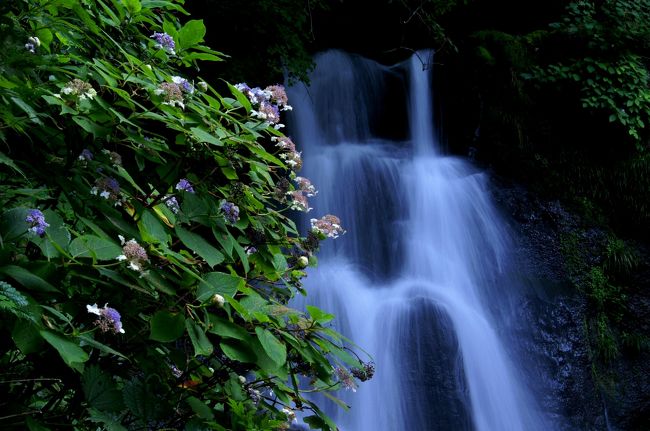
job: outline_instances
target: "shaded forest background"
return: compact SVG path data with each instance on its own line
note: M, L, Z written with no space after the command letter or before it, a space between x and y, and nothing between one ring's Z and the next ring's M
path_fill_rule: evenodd
M239 81L242 77L253 83L282 79L285 70L292 79L305 80L314 53L331 48L345 49L390 65L407 58L417 49L435 48L434 72L439 125L450 153L471 156L479 163L523 183L542 196L561 199L595 221L608 226L626 238L648 239L650 167L647 125L650 121L650 91L648 87L648 51L650 47L650 2L634 0L579 1L543 0L520 1L512 0L244 0L240 1L194 0L186 4L193 14L204 18L209 28L220 29L207 34L207 43L233 58L215 67L214 74Z

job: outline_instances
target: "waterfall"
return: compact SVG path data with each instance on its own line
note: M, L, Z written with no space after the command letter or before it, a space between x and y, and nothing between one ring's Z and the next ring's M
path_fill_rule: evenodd
M311 179L321 192L310 200L313 218L332 213L340 217L348 233L337 239L322 242L319 267L309 273L305 283L309 294L306 301L337 315L337 328L371 354L377 366L374 379L361 384L356 394L342 389L338 394L352 407L348 412L333 407L329 410L343 431L439 430L444 431L533 431L550 429L538 410L521 368L524 362L509 350L508 319L516 286L508 276L512 264L509 233L489 198L486 175L461 159L441 155L433 124L431 73L432 52L418 52L408 61L390 67L338 51L328 51L317 56L310 86L298 85L288 89L294 110L289 122L292 139L303 149L304 167L300 174ZM392 127L408 129L401 135L380 133ZM408 113L408 121L402 121L401 113ZM403 98L386 96L401 93Z

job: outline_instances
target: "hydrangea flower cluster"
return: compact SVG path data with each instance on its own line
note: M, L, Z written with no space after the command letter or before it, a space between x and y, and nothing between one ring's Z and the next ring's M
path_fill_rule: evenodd
M277 144L274 145L284 151L278 156L294 171L299 171L302 167L301 152L297 152L295 145L292 140L288 137L272 137L271 140Z
M165 201L166 206L175 214L179 213L180 207L180 206L176 198L172 196L170 197L166 197L164 203Z
M96 180L94 187L91 188L90 193L93 195L98 195L107 200L114 201L116 205L120 205L121 203L119 199L120 197L120 187L118 182L116 179L109 177L101 177Z
M316 233L325 235L326 237L334 239L347 232L341 227L341 223L339 218L333 215L327 215L319 219L310 219L311 227L312 231Z
M33 209L28 211L28 215L26 216L25 221L30 224L29 232L33 232L37 235L42 236L45 234L45 229L50 226L45 220L43 213L37 209Z
M133 239L125 242L125 238L120 235L119 238L123 246L122 249L123 254L118 256L115 258L119 261L127 260L129 263L128 267L135 271L142 271L144 263L149 261L146 250Z
M178 83L172 83L164 82L159 84L158 88L154 90L154 94L162 96L163 100L163 104L171 106L178 106L182 109L184 109L184 100L182 90Z
M89 313L98 315L100 317L94 322L104 332L110 331L116 334L119 333L126 333L122 326L121 317L120 313L115 309L108 307L106 303L101 309L96 304L86 306Z
M239 220L239 207L234 204L234 203L225 201L221 206L221 209L224 213L226 220L234 224Z
M176 190L183 191L190 193L194 193L195 192L191 184L187 179L183 178L175 186Z
M92 152L91 151L87 149L83 149L78 158L81 161L85 161L85 162L93 160L94 156Z
M304 177L297 176L294 180L298 186L299 190L305 193L306 197L314 197L318 192L313 185L310 180Z
M108 149L104 149L103 148L102 153L107 155L111 163L116 166L121 166L122 164L122 159L120 155L116 152L107 150Z
M375 366L373 362L366 363L361 363L363 364L362 368L353 368L350 370L352 375L356 378L363 382L364 382L370 379L374 376Z
M194 87L187 79L177 76L172 76L172 82L180 87L182 91L192 94L194 91Z
M313 209L309 207L308 201L306 197L301 190L297 190L288 192L287 193L291 198L290 208L294 210L308 212Z
M356 392L357 385L351 373L346 369L342 367L335 367L333 369L336 376L339 381L345 388Z
M296 414L292 409L285 407L284 406L281 410L287 417L288 422L297 422Z
M291 110L292 108L288 103L288 98L285 90L282 85L278 85L268 86L263 90L258 87L250 88L246 83L239 83L234 86L245 95L250 101L254 108L250 113L255 117L271 124L277 129L284 127L280 122L280 110Z
M156 42L155 47L157 49L162 49L166 51L171 55L175 55L175 43L173 39L169 34L165 33L154 32L152 36L149 37L153 38Z
M96 90L93 88L91 84L82 80L76 78L67 83L60 91L60 95L70 95L78 98L79 102L88 99L92 100L97 94Z
M32 53L35 53L36 48L40 47L41 43L39 38L34 36L28 38L28 42L24 45L25 49Z

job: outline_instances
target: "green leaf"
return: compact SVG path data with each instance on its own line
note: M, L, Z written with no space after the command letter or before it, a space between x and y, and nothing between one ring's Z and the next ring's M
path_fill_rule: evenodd
M317 323L322 323L320 324L326 323L330 321L334 318L334 315L325 312L314 306L307 305L306 307L312 319Z
M7 308L11 307L14 308L27 306L28 304L27 298L19 292L12 286L10 284L0 280L0 308Z
M256 363L256 356L247 343L232 339L228 339L224 340L220 343L220 347L223 352L228 358L239 362L246 363Z
M28 116L30 120L34 123L42 126L43 124L41 120L39 119L38 114L32 107L21 99L16 97L11 97L11 100L23 110Z
M255 331L262 346L268 355L278 366L282 366L286 361L286 346L279 340L267 329L262 328L258 326Z
M264 349L259 339L256 339L250 343L250 347L251 347L256 356L256 365L265 373L270 376L274 376L284 380L287 376L287 372L286 367L281 366L268 355Z
M177 225L176 231L179 238L189 249L193 251L201 257L212 267L224 261L224 255L200 236L181 227Z
M42 238L35 237L32 241L39 246L45 257L52 258L60 256L59 249L67 250L70 243L71 236L62 219L56 212L49 209L43 212L45 219L49 224L50 226L46 228L46 236Z
M193 52L184 56L184 59L188 61L198 60L209 61L224 61L224 59L214 54Z
M212 144L219 146L223 146L223 143L219 139L212 135L208 132L198 127L194 127L190 129L194 138L195 138L197 142L204 142Z
M134 15L142 10L142 6L139 0L122 0L123 4L124 4L131 15Z
M206 404L202 401L195 397L191 396L185 400L192 410L201 418L208 420L214 420L214 415L211 408Z
M124 403L129 410L138 418L145 422L148 422L155 419L161 415L164 405L156 394L160 393L160 388L152 383L150 379L145 381L139 378L135 378L126 383L122 391Z
M122 393L117 389L115 382L110 377L110 373L102 371L99 366L92 364L85 369L81 379L82 387L86 400L89 405L99 410L115 412L123 409Z
M124 355L108 346L104 344L99 342L90 336L88 335L79 335L79 339L83 342L81 345L86 344L96 348L102 351L128 360L128 358Z
M195 356L204 355L202 356L207 356L211 355L214 349L212 344L207 337L203 329L195 322L191 319L185 319L185 325L195 350Z
M95 258L99 260L112 260L122 254L122 248L115 242L92 235L83 235L73 240L70 244L69 251L73 258Z
M148 209L143 212L138 224L138 227L142 236L143 241L149 243L167 243L169 238L167 231L165 227L154 213Z
M12 278L27 288L43 292L60 292L55 287L48 282L32 272L22 267L14 265L8 265L0 268L0 273L4 274Z
M127 431L127 429L120 424L119 418L115 414L111 414L104 412L98 410L93 408L88 408L89 415L88 420L94 423L99 423L103 425L102 429L106 431Z
M101 126L85 117L75 116L71 119L78 125L87 132L92 134L96 138L102 138L106 136L110 135L111 131L108 128Z
M18 173L24 178L27 179L27 178L23 172L23 171L19 169L17 165L15 165L14 161L3 153L1 151L0 154L0 164L4 164L4 165L8 166Z
M7 242L12 241L28 233L28 224L25 220L29 211L27 208L17 207L4 212L0 218L0 235L3 242Z
M244 341L249 341L252 336L242 327L226 319L210 314L210 325L207 331L225 338L232 338Z
M46 427L35 419L31 417L26 417L25 421L25 425L26 425L28 430L31 431L51 431L51 428Z
M80 372L83 372L83 365L89 358L86 352L80 348L78 344L59 334L48 330L40 330L40 335L51 345L56 349L66 364L70 367Z
M245 285L245 280L239 276L218 272L211 272L202 277L204 281L200 283L197 292L197 299L202 302L210 299L215 294L234 296L238 289L240 287Z
M163 342L171 342L181 337L185 330L185 319L182 313L172 313L165 311L159 311L150 319L150 339Z
M178 38L177 42L179 46L180 50L185 49L202 42L206 33L206 28L202 20L189 20L178 32Z
M35 325L27 323L23 321L16 321L16 323L11 334L13 340L20 351L25 355L39 351L42 349L43 339L40 334L38 329Z

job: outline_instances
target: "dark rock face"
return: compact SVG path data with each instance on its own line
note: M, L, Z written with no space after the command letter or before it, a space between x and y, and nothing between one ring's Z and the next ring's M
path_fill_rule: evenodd
M458 343L453 325L445 310L429 299L414 300L411 306L401 317L399 324L401 336L398 341L400 350L406 352L403 367L401 380L408 390L407 395L403 401L406 422L403 429L412 430L420 429L432 431L473 431L473 427L469 410L470 403L463 372Z
M523 336L519 354L532 359L539 366L529 372L542 374L528 378L540 382L545 398L541 401L543 410L549 412L555 427L560 430L650 430L650 349L621 349L621 355L613 360L608 370L595 369L587 325L592 312L586 295L574 286L581 275L571 274L567 269L571 263L562 252L562 240L568 236L575 238L580 260L588 266L601 264L602 255L595 251L601 249L607 240L607 232L588 223L556 201L544 200L527 191L524 187L493 177L493 197L504 213L517 237L517 249L522 275L534 285L533 291L519 309L519 319L532 323L532 328ZM632 332L650 335L650 270L648 266L650 252L641 257L641 264L629 284L626 298L627 318L619 324L624 332L627 327Z

